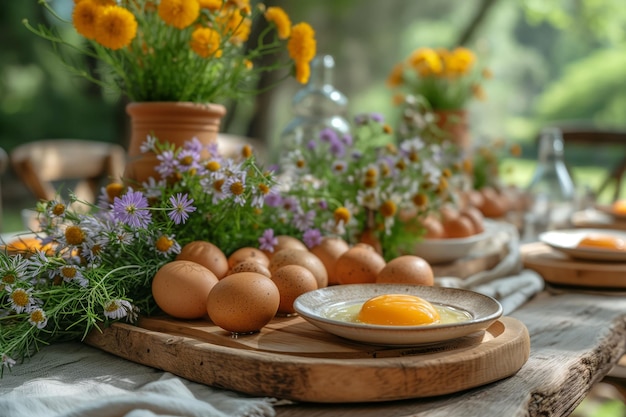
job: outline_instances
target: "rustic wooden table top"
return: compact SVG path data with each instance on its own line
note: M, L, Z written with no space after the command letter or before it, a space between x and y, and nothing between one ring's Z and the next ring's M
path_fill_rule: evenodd
M607 374L626 351L626 299L624 293L576 292L568 290L543 292L510 316L520 319L527 327L531 338L531 350L529 359L517 374L509 378L461 393L433 398L392 402L352 404L312 404L304 403L276 405L277 416L302 417L357 417L458 416L465 415L489 417L514 416L568 416L582 400L593 385Z

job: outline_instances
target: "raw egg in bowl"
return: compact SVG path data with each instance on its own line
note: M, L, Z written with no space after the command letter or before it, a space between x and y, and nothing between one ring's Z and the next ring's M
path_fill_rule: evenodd
M318 289L299 296L294 303L295 311L312 324L332 334L355 341L386 346L413 346L443 342L472 334L486 329L502 315L502 307L499 302L491 297L469 290L450 288L396 284L344 284ZM373 310L366 313L368 304L374 304Z

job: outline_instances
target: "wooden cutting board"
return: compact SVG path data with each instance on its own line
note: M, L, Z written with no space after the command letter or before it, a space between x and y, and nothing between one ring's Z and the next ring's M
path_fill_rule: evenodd
M266 396L301 401L333 403L342 402L371 402L435 396L457 392L499 380L514 374L522 367L529 357L530 341L527 329L523 323L511 317L502 317L484 331L443 344L418 347L387 348L352 342L330 334L296 316L275 319L258 333L236 337L205 320L183 321L166 318L143 318L138 326L116 323L101 332L93 331L86 339L86 343L126 359L170 372L193 381L257 396Z
M521 247L522 260L525 267L533 270L540 274L546 282L552 284L596 288L607 288L622 289L626 288L626 262L583 261L575 259L540 242L536 242Z

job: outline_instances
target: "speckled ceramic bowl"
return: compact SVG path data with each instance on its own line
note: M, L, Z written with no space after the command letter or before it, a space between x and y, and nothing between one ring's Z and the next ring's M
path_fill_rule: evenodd
M502 315L502 307L498 301L488 296L473 291L450 288L397 284L352 284L327 287L306 293L298 297L294 303L295 310L307 321L328 332L351 340L379 345L394 346L410 346L443 342L483 331ZM329 318L329 311L343 305L362 303L371 298L383 294L405 294L418 296L432 303L451 307L468 312L472 316L469 320L457 323L410 326L374 325L348 322Z

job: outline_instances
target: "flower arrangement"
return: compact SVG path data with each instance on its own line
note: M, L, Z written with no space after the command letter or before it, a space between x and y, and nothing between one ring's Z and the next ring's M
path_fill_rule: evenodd
M35 27L24 21L27 28L37 35L51 42L72 73L125 95L132 101L168 101L217 102L251 93L253 88L250 83L262 72L288 68L299 82L306 83L310 72L309 64L315 54L316 44L312 27L304 22L293 25L283 8L259 6L252 9L248 0L75 0L71 23L66 21L49 5L48 0L38 0L60 22L72 25L83 39L82 43L73 43L61 37L58 32L43 25ZM71 61L68 51L60 47L67 47L84 57L93 58L99 65L91 71L85 65ZM260 17L264 18L265 26L254 43L248 41L254 20ZM287 48L291 59L281 63L278 53ZM258 65L264 56L277 56L276 62Z
M505 157L519 157L521 154L521 148L519 144L508 144L504 139L496 139L486 143L482 144L473 149L471 162L473 179L473 188L479 190L485 187L500 187L499 183L501 176L502 162Z
M283 155L281 167L289 182L284 193L269 196L266 201L269 206L281 206L290 208L277 223L281 233L302 234L309 247L315 246L323 236L332 235L341 237L352 244L362 241L373 245L389 260L402 254L413 253L413 247L424 231L421 220L450 198L455 175L461 168L454 150L444 144L427 143L417 136L403 140L397 146L392 130L378 113L356 115L354 119L352 134L340 135L331 128L323 129L318 138L311 138L307 145Z
M0 371L33 353L45 344L68 339L81 340L93 329L99 329L113 321L123 319L134 322L140 314L147 315L157 310L151 294L151 279L162 265L174 259L186 243L196 240L211 241L228 254L239 247L257 245L263 232L263 218L259 217L265 198L276 186L273 174L260 169L249 146L244 147L240 158L224 158L217 151L216 145L209 145L207 150L196 140L191 140L178 150L151 137L144 145L144 151L157 152L160 162L156 174L137 190L119 183L112 183L103 189L97 204L85 210L73 195L68 203L61 200L42 202L37 206L40 225L35 244L24 242L25 250L15 251L11 243L0 252ZM210 151L206 160L200 157L202 150Z
M413 51L406 60L395 65L386 81L391 88L397 89L404 94L423 97L432 110L458 110L464 108L471 98L485 99L485 94L480 81L492 76L487 68L480 69L475 55L470 49L460 47L452 49L445 49L419 48Z

